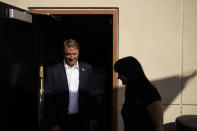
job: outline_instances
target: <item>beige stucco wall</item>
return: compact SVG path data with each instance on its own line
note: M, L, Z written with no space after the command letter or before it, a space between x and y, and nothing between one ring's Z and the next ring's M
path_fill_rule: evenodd
M164 108L164 123L174 122L176 117L182 114L197 114L197 73L197 32L197 0L90 0L36 0L2 0L2 1L16 6L25 9L29 7L119 7L119 39L118 52L119 58L129 55L135 56L141 63L148 78L155 84L162 96ZM118 103L117 107L119 112L118 117L118 131L123 131L123 126L122 120L120 112L124 99L124 88L120 87L118 90Z
M4 3L12 5L18 7L18 0L0 0L0 2L4 2Z
M187 0L187 2L184 2L184 16L183 41L183 75L184 77L189 75L192 76L190 80L184 85L186 86L181 88L183 88L182 97L182 103L183 105L182 110L183 114L197 114L197 87L197 57L196 59L197 53L197 37L196 39L197 33L197 1L195 0Z

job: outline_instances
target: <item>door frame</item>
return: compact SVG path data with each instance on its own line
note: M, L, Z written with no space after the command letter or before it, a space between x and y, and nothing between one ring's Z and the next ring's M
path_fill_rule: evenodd
M33 13L40 14L63 14L67 15L74 14L80 15L79 14L85 15L90 14L108 14L113 15L113 66L116 61L117 61L118 55L118 18L119 12L118 8L53 8L41 7L43 8L37 7L29 7L28 10ZM118 117L118 113L117 96L117 85L118 87L117 73L113 70L113 82L112 99L112 119L111 117L112 123L112 131L117 131Z

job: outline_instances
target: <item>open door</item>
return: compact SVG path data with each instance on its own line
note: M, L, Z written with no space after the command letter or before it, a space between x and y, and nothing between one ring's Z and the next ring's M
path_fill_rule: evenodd
M39 88L38 57L38 53L39 53L34 33L35 29L33 24L31 20L32 15L25 13L26 11L0 2L0 69L1 91L1 98L2 102L1 109L2 109L0 117L2 123L1 130L11 131L15 130L26 131L37 131L39 128Z
M117 116L116 108L116 95L117 79L113 69L113 65L117 57L117 10L114 16L114 11L101 11L89 13L81 11L81 14L70 12L74 14L48 13L41 14L35 11L31 10L31 14L27 11L2 3L0 3L0 73L0 79L2 80L3 95L3 108L1 120L3 121L4 129L8 131L13 130L37 131L38 130L45 131L45 125L42 120L40 114L41 109L40 104L40 89L42 84L39 75L39 65L44 66L44 70L50 65L56 62L57 60L62 59L60 55L60 46L64 38L68 36L72 36L78 40L80 44L80 57L79 59L93 65L94 71L94 76L97 81L97 90L100 100L100 105L98 118L99 122L98 130L107 131L116 130L116 114Z

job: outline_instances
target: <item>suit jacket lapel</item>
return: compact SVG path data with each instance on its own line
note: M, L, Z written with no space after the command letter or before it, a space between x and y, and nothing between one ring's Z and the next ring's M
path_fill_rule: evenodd
M78 61L79 67L79 89L82 88L83 82L84 82L85 74L85 69L81 63L79 62Z
M66 90L67 88L68 90L68 82L66 72L63 61L62 61L60 65L59 72L60 70L60 78L63 83L63 84Z
M61 62L59 72L60 70L60 78L63 83L64 87L67 89L68 89L68 82L66 72L64 65L64 62ZM79 89L82 88L83 83L84 81L86 69L84 67L80 62L78 62L79 66Z

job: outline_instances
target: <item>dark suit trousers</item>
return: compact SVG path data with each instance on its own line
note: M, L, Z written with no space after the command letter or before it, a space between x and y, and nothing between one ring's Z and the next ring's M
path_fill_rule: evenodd
M60 125L60 127L61 131L89 131L89 120L87 118L83 117L79 114L73 114L71 115L66 115L65 118Z

